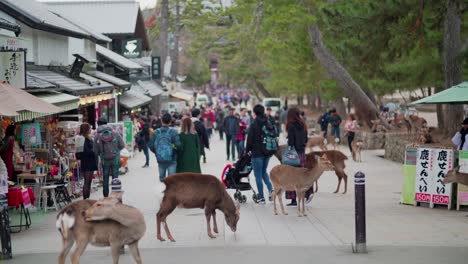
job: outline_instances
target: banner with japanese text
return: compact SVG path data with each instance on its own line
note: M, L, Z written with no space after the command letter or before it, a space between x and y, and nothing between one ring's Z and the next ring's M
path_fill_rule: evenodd
M432 191L432 204L438 204L449 205L450 203L452 187L452 184L444 184L443 179L448 171L453 169L453 150L447 149L435 149L433 157L434 158L432 175L434 183Z
M418 202L431 203L431 193L433 182L431 178L433 167L433 160L434 150L429 148L418 148L417 155L416 168L415 197L415 201Z

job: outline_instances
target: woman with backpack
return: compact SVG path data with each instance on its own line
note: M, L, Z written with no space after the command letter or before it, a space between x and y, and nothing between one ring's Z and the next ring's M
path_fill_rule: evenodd
M93 177L94 171L98 171L97 164L97 159L95 154L93 141L91 137L91 126L87 123L83 123L80 127L80 135L84 137L85 141L84 140L83 151L77 153L77 157L80 161L81 165L81 171L84 175L83 195L83 199L88 199L90 196L91 185Z
M294 149L297 152L301 162L301 167L305 166L304 165L305 159L305 149L308 138L307 135L307 127L304 121L298 108L293 108L289 109L287 117L286 127L287 133L287 141L288 148ZM287 206L293 206L297 205L296 197L296 193L293 191L286 191L286 199L291 199L291 203ZM308 197L306 192L306 197L309 202ZM294 177L293 175L290 177Z
M193 123L189 117L182 118L181 131L179 135L181 144L178 150L177 162L177 166L176 173L185 172L201 173L200 160L200 147L199 138Z

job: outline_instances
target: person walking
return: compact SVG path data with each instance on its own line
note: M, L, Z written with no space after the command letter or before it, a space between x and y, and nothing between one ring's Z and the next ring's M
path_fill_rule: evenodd
M154 131L159 128L163 126L162 125L161 119L160 119L158 114L155 114L153 120L151 122L151 127L153 128L153 132Z
M286 125L288 109L286 105L285 107L284 105L283 110L280 115L280 121L281 127L284 132L286 132Z
M162 116L162 127L158 129L154 132L149 145L150 150L155 154L158 163L159 177L161 182L167 176L176 173L177 165L177 151L180 147L181 144L179 135L175 129L168 127L171 125L172 119L171 115L167 113Z
M241 113L240 118L246 125L248 130L248 127L249 129L251 123L251 119L250 116L249 116L246 108L241 108Z
M190 117L186 117L182 119L180 138L181 145L178 150L177 167L177 173L182 172L186 172L201 173L200 162L200 147L199 138L194 125Z
M204 125L205 125L208 137L210 139L213 132L214 124L216 121L215 115L213 111L211 106L208 106L206 110L204 111L203 115Z
M81 167L81 171L84 177L83 194L83 199L87 199L90 197L91 187L94 171L98 171L97 163L97 159L96 154L94 150L94 146L93 141L91 137L91 126L87 123L83 123L80 127L80 132L79 130L80 135L84 137L84 143L82 152L76 152L77 157L80 161Z
M460 131L456 132L456 133L451 140L452 140L452 142L457 148L457 150L468 150L468 118L465 118L463 122L462 123L462 127Z
M338 144L342 143L341 142L340 129L340 125L342 121L341 115L340 117L335 109L332 109L328 120L331 125L331 136L334 137L338 139Z
M347 138L348 143L351 154L352 152L352 143L355 137L355 132L357 128L357 123L356 118L354 114L349 114L348 118L345 123L344 127L346 132Z
M328 129L329 119L331 111L331 110L323 113L319 118L317 122L320 126L323 137L327 138Z
M236 136L236 143L238 155L239 157L243 154L245 147L245 136L247 132L247 125L244 120L242 120L240 116L237 113L236 116L238 118L239 122L239 128L238 132Z
M294 107L288 110L286 126L287 134L287 142L288 148L292 148L295 149L299 156L301 163L300 167L303 167L305 162L305 149L308 138L307 135L307 127L305 122L298 108ZM286 191L286 199L291 199L291 203L287 204L289 206L297 206L296 192L292 191ZM309 198L312 191L313 193L313 188L310 188L306 193L306 198L308 202L310 202Z
M103 196L107 197L109 193L109 177L112 177L112 179L118 178L119 174L120 162L120 152L125 146L124 142L121 135L113 130L112 127L108 126L106 118L100 118L98 121L98 125L97 134L94 139L95 146L94 150L96 154L100 158L103 171Z
M223 139L224 129L223 125L224 117L225 116L224 111L220 108L222 107L218 107L218 108L216 111L216 127L219 133L220 138L221 142Z
M145 164L141 167L145 168L149 167L149 151L148 146L150 138L150 128L148 120L144 117L140 117L139 123L141 128L140 133L140 143L142 146L143 151L145 156Z
M209 149L210 147L208 134L206 128L203 123L200 119L201 115L200 109L194 108L191 113L192 117L192 121L194 125L196 131L199 137L200 149L200 154L203 158L203 163L206 163L206 155L205 148Z
M239 122L237 118L234 114L234 108L230 108L228 116L226 117L225 118L223 123L224 131L226 135L226 146L227 160L229 160L231 154L232 161L235 161L236 157L235 158L236 146L236 138L239 128Z
M252 160L252 165L258 191L257 202L264 204L265 202L263 187L263 183L265 183L267 187L269 194L269 199L271 202L271 196L273 188L267 171L268 164L271 156L267 153L265 153L264 142L264 133L263 128L268 125L268 120L265 114L265 108L259 104L254 106L253 110L255 115L255 119L250 128L248 132L246 148L246 152L251 152ZM274 125L270 123L270 126Z

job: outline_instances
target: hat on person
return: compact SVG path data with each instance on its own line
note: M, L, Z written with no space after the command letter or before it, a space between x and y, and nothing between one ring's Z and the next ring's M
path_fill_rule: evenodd
M465 118L463 122L462 121L462 125L468 125L468 118Z
M114 192L121 192L122 190L121 185L121 181L117 178L116 178L111 181L111 191Z

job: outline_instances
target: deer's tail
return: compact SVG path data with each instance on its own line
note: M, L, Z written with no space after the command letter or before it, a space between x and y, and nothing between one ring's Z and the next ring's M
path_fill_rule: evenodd
M58 230L61 234L63 238L63 239L67 240L69 235L70 229L74 226L75 222L75 217L73 213L73 211L64 211L66 212L62 212L57 215L56 226Z
M163 182L157 181L157 183L155 187L156 200L157 206L157 211L159 211L159 208L162 201L164 197L164 193L166 189L166 184Z

